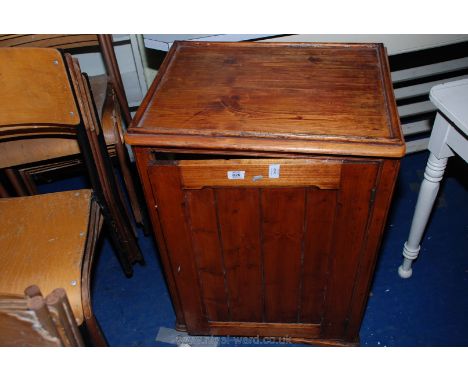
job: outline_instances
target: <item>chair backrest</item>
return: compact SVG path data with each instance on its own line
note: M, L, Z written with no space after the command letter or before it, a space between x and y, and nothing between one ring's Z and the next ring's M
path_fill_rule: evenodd
M0 34L0 47L48 47L60 49L72 49L88 47L94 47L99 46L98 36L94 34L21 34Z
M59 51L52 49L30 48L19 49L15 48L0 48L0 103L1 107L0 120L0 135L13 135L20 129L28 127L40 133L51 126L62 127L79 125L80 120L62 56ZM56 132L67 131L59 128Z
M25 296L10 295L0 294L0 346L84 346L84 342L71 311L65 291L61 289L56 289L44 299L37 286L29 286L25 292Z
M89 89L89 83L83 82L82 75L78 62L68 54L63 55L58 50L49 48L0 48L0 142L15 140L38 139L43 137L52 138L68 138L79 139L79 131L93 131L97 135L101 135L101 128ZM105 142L101 152L96 151L92 155L106 156ZM81 84L80 88L77 83Z
M31 47L52 48L66 50L75 50L81 48L96 47L100 48L109 77L116 91L117 96L125 122L128 126L131 121L131 117L123 83L114 49L111 35L107 34L77 34L73 35L47 34L33 34L27 35L5 34L0 36L0 47Z

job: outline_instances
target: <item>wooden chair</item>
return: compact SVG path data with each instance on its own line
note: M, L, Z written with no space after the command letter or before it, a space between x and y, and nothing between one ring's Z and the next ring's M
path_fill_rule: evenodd
M143 206L141 192L131 173L131 163L123 142L124 127L122 121L122 117L127 125L131 122L131 117L127 100L114 49L111 35L19 35L9 34L0 36L0 47L39 47L44 48L51 47L65 51L79 52L83 49L94 47L100 48L108 75L103 75L90 77L90 82L92 94L101 123L108 152L112 156L116 156L120 167L134 218L137 224L141 225L148 231L149 224ZM56 140L49 140L43 137L40 142L28 143L21 142L9 150L11 156L21 150L28 152L40 150L46 154L47 163L36 163L32 161L28 164L17 168L9 168L4 171L16 193L21 196L38 194L33 179L33 175L42 174L54 170L66 168L80 163L76 157L80 151L76 142L69 140L58 145ZM0 155L9 155L4 152L0 152Z
M118 185L106 147L98 115L91 96L89 83L86 75L82 74L78 62L69 54L62 55L58 50L45 48L0 48L0 153L7 153L11 155L0 155L0 168L6 168L25 163L32 163L47 159L49 142L54 141L56 149L60 150L71 141L77 141L86 166L97 201L100 206L120 262L127 277L132 274L132 263L143 260L137 241L135 229L132 224L121 189ZM10 148L22 146L30 149L14 151ZM46 149L41 145L44 139L48 141Z
M39 346L43 347L50 346L84 346L84 340L80 332L68 300L65 290L61 288L56 289L44 299L38 287L34 285L25 289L25 296L9 295L0 295L0 346Z
M104 34L100 35L92 34L31 34L27 35L15 34L0 34L0 47L34 47L53 48L68 51L76 51L80 49L94 47L100 48L105 66L111 82L116 91L119 102L126 124L129 125L131 121L131 117L123 83L118 64L113 47L112 35Z
M40 195L0 199L0 213L2 220L0 227L0 345L15 346L29 345L36 346L81 346L85 344L77 327L81 325L96 346L105 346L106 342L93 313L90 298L90 276L96 244L102 224L102 217L99 206L93 195L92 190L77 190ZM26 300L18 297L24 290L26 295ZM43 300L41 291L49 295Z

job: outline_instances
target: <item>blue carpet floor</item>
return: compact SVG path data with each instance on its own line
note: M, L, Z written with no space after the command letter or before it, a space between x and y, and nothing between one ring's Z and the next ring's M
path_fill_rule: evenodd
M394 199L387 223L371 293L360 333L361 346L468 346L468 212L468 183L466 164L458 158L450 159L439 197L425 235L420 256L414 265L414 272L412 278L404 280L398 276L397 269L402 259L402 246L407 237L428 153L410 154L403 159ZM160 327L174 328L175 317L152 237L145 237L140 231L139 242L146 260L146 266L135 265L134 277L127 279L123 274L108 240L104 238L98 251L95 267L93 290L93 304L96 316L111 346L176 346L155 340ZM41 192L47 192L84 187L84 178L74 178L42 185ZM246 346L239 338L222 338L218 346ZM253 342L250 346L282 346L277 344Z

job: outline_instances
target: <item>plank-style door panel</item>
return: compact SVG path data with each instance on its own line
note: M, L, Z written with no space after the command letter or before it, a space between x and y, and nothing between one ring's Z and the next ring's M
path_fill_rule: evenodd
M375 184L380 162L347 162L329 159L323 162L324 169L320 169L320 164L313 160L310 165L322 172L331 168L338 177L334 183L324 183L310 176L310 184L280 186L276 183L217 182L210 181L208 175L206 187L201 183L199 173L184 171L188 166L183 162L155 162L150 178L158 204L169 255L173 261L173 273L182 281L177 265L183 263L186 269L191 262L193 273L177 286L183 309L201 315L197 318L186 319L189 331L194 334L201 332L189 323L193 322L200 328L218 328L223 322L256 323L263 325L298 325L302 328L322 326L321 332L326 338L342 335L345 323L343 319L349 310L353 294L354 278L364 246L372 190ZM189 166L209 171L211 162L215 168L222 166L229 172L231 164L209 161L190 161ZM234 168L241 170L244 163L247 170L255 165L254 160L236 160ZM294 167L294 161L304 168L306 159L289 160L288 165ZM214 172L220 176L219 168ZM165 227L170 223L172 228Z
M265 321L270 322L297 322L300 293L301 277L301 263L303 259L304 219L306 188L276 188L270 189L266 188L262 190L260 203L262 208L262 248L264 260L263 267L265 290Z
M331 258L335 219L336 200L338 192L334 191L312 189L308 189L306 197L304 252L302 263L301 286L301 305L299 311L299 322L306 323L319 323L322 318L328 272L329 259Z
M191 229L193 247L200 285L206 312L207 318L213 321L226 321L230 320L227 287L225 277L225 268L221 245L218 229L214 190L209 188L195 191L188 191L186 194L186 207L188 210L189 222Z
M219 229L222 242L222 254L225 264L226 279L229 296L230 317L232 321L263 322L262 275L262 265L260 241L260 219L259 192L257 188L222 188L216 190L217 204L217 210L219 221Z

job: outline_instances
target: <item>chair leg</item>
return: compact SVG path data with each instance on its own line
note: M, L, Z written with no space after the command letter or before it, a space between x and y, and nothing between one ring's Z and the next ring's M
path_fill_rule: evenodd
M96 251L96 245L102 229L103 217L100 207L93 196L93 201L91 207L86 246L83 257L81 281L81 293L84 321L82 325L84 328L86 333L94 346L108 346L105 338L96 319L92 309L91 296L91 276L94 260L94 255Z
M122 173L125 186L127 190L130 203L132 210L136 223L140 225L143 229L145 235L148 235L151 231L149 223L143 203L134 180L131 173L128 155L125 148L123 144L118 140L116 144L116 150L119 163Z
M128 195L133 214L136 222L141 225L143 222L142 212L140 207L139 202L134 185L133 181L127 161L125 149L120 141L121 140L117 140L116 146L116 150L117 156L125 185Z
M107 347L108 345L107 341L104 336L100 327L94 315L90 317L85 319L85 328L93 345L97 347Z
M126 216L127 212L119 194L118 187L110 158L109 158L103 134L102 134L94 104L89 89L89 81L86 75L82 74L77 61L69 55L64 55L69 67L72 81L83 118L83 125L78 128L77 135L81 150L95 194L96 199L100 206L120 262L126 275L131 277L132 273L131 264L136 261L142 261L143 257L138 245L129 220Z
M103 207L102 210L104 216L104 220L107 227L110 238L118 259L126 276L130 278L133 274L132 262L131 258L132 256L131 251L128 245L128 241L124 239L127 235L121 232L121 230L116 222L112 213L108 212L106 207ZM130 237L134 237L132 232Z
M128 127L132 119L130 114L129 107L124 88L123 83L114 50L112 40L112 35L106 34L99 34L98 38L106 68L116 90L116 94L120 105L122 109L124 118Z
M140 249L137 243L137 237L135 234L134 229L128 217L127 212L122 200L119 198L118 200L114 199L114 201L109 204L111 224L115 230L121 247L127 254L127 259L131 264L135 262L143 263L143 257Z
M131 162L123 140L124 129L123 127L120 108L117 101L115 103L115 89L113 89L114 106L113 113L113 121L114 135L116 138L115 149L126 190L135 221L139 225L143 227L144 234L148 235L151 231L148 217L146 213L144 199L141 190L135 182L131 172Z
M70 342L70 346L84 346L84 342L78 327L65 291L63 288L57 288L50 293L46 298L46 303L50 310L56 313L57 324L63 329L64 337Z

